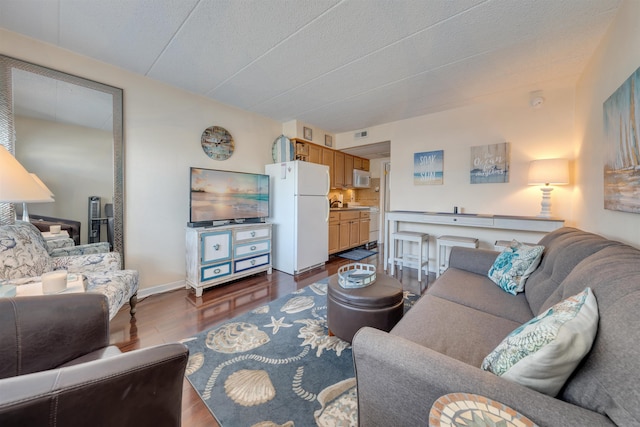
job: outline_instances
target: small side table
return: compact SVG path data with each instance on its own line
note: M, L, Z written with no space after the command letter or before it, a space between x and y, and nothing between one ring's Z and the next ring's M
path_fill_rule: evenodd
M72 273L68 275L67 282L67 288L58 294L75 293L85 293L85 288L82 274L74 274ZM23 296L28 296L43 295L42 282L36 282L16 286L16 296L20 297Z
M479 395L466 393L453 393L442 396L434 402L429 414L429 427L476 427L500 425L506 427L538 427L536 424L523 415L503 404Z

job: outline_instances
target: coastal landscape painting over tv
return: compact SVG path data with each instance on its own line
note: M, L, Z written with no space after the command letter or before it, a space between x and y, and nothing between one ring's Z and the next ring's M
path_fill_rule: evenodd
M269 217L269 176L267 175L198 168L192 168L190 175L191 180L190 203L190 223L210 223L214 221L243 220Z

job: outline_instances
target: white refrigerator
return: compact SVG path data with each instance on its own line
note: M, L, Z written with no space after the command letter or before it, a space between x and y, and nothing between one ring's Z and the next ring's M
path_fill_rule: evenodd
M273 225L272 252L272 264L275 269L294 275L322 265L328 260L328 231L329 205L328 194L330 187L329 170L328 166L299 161L265 165L265 173L270 176L270 221Z

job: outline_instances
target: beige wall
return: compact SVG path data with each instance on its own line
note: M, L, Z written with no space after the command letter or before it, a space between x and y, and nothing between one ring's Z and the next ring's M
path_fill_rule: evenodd
M576 163L576 174L577 184L574 188L574 207L576 222L579 227L591 231L640 247L640 214L606 210L603 206L603 196L604 192L603 177L605 150L603 142L603 103L640 65L640 2L636 0L627 0L623 4L603 41L591 60L577 86L576 105L576 141L575 156L579 159Z
M127 267L140 270L140 288L156 286L176 286L184 282L185 274L185 226L189 219L189 166L263 173L264 165L271 162L271 146L274 139L283 132L281 123L215 102L203 97L170 87L151 79L0 29L0 53L118 87L124 89L125 181L125 260ZM234 136L236 147L234 154L227 161L215 161L206 156L201 148L200 140L203 130L212 125L225 127Z
M461 108L386 124L367 129L370 133L369 142L391 140L391 168L390 189L392 210L452 212L454 205L466 213L536 216L540 211L541 191L527 184L528 165L531 160L539 158L573 157L575 144L574 135L574 91L572 81L556 81L541 88L527 88L477 100L475 104ZM508 183L494 184L470 184L470 147L493 144L510 141L510 177ZM444 149L444 183L440 185L417 185L413 183L414 153ZM490 247L496 239L518 238L527 241L537 241L541 235L507 232L498 233L474 229L463 229L438 226L425 229L432 234L455 234L479 237L483 247ZM568 224L572 224L571 186L555 188L552 198L552 211L555 216L566 219ZM529 91L543 88L546 101L541 109L532 109L529 105ZM344 148L350 145L348 139L353 137L353 131L338 135L339 147ZM435 250L430 256L435 259Z
M81 243L88 243L88 196L97 196L101 198L101 207L104 216L104 204L113 202L113 135L109 132L84 127L68 125L42 120L20 117L16 117L15 123L16 135L16 157L27 170L36 174L55 195L55 202L30 204L28 208L29 213L81 221ZM106 228L102 228L100 241L107 241Z

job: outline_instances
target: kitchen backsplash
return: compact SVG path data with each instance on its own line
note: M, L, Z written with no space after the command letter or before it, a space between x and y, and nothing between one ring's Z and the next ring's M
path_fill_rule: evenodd
M330 201L341 201L343 205L346 204L351 204L363 206L379 206L380 198L379 188L380 184L380 178L371 178L371 187L364 189L354 189L342 190L334 189L329 192L329 197Z

